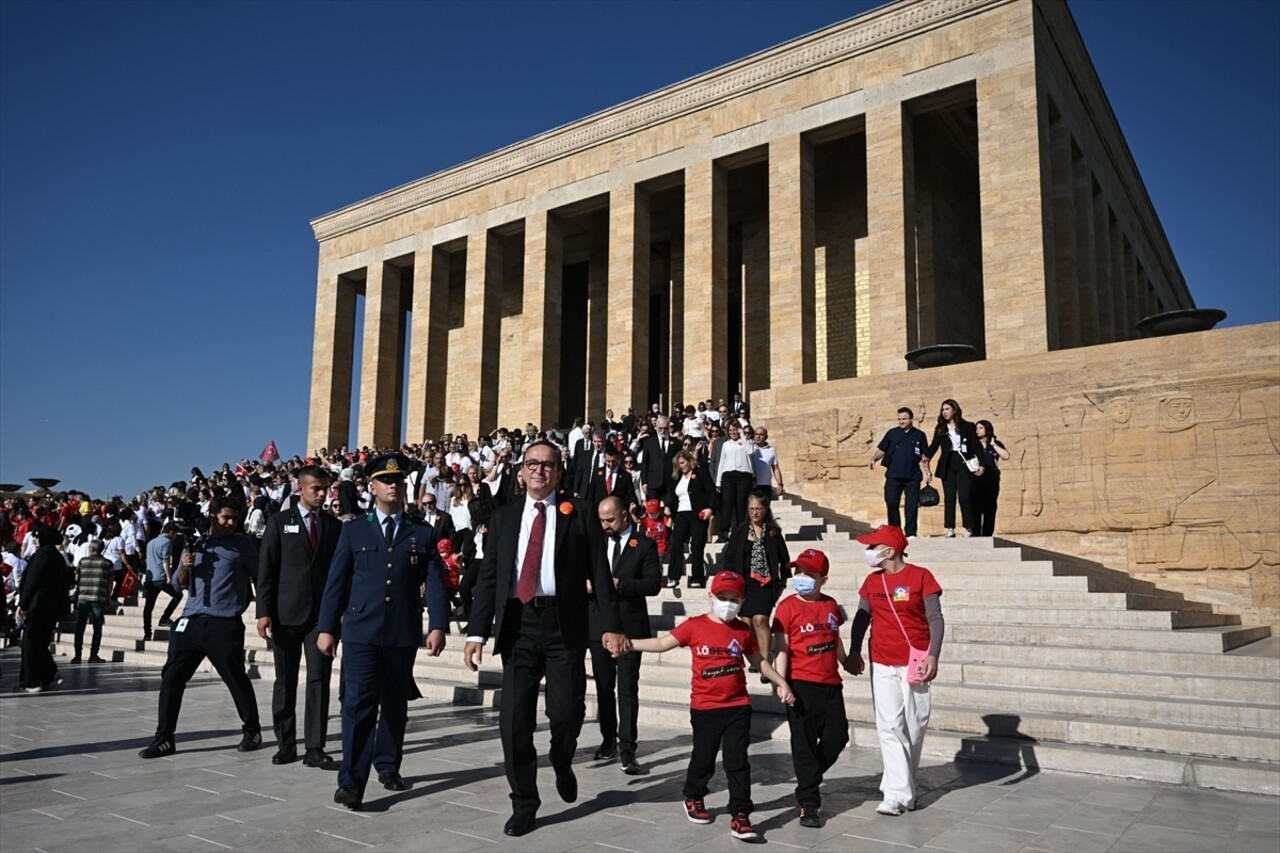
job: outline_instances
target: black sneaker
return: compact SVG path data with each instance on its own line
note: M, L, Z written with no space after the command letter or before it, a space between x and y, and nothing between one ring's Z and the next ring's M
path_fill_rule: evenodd
M754 829L750 822L749 817L745 812L740 812L731 820L731 835L737 839L749 842L757 842L761 840L759 833Z
M70 664L82 664L82 658L80 655L76 655L70 660Z
M809 828L819 828L821 825L821 820L818 809L814 807L802 806L799 809L799 821L801 826Z
M103 658L97 655L91 655L89 658L89 663L94 664L100 664L108 662Z
M246 752L258 750L262 742L262 737L260 731L245 732L237 748L237 752Z
M145 759L151 759L168 756L174 753L175 749L175 744L173 738L169 737L161 737L157 736L150 745L139 752L139 757Z
M710 824L712 821L711 816L705 807L704 800L700 799L685 799L684 804L688 820L697 824Z

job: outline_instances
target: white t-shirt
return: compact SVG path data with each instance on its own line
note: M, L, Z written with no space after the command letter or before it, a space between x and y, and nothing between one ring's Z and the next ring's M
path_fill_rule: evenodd
M753 458L757 486L769 487L772 483L772 475L773 469L777 464L777 457L776 450L771 446L757 446L753 452Z

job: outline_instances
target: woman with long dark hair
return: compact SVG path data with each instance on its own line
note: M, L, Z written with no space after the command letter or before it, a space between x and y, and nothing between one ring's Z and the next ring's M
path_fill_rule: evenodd
M771 512L767 492L756 488L748 497L745 523L736 526L724 551L724 568L742 574L746 580L746 594L739 616L751 624L762 658L770 660L771 634L770 627L771 615L784 586L783 572L789 561L789 554L781 531Z
M690 571L689 588L705 588L706 577L704 556L709 520L715 510L716 494L709 473L705 467L699 466L694 453L682 449L674 457L670 486L663 500L671 510L673 521L667 588L677 589L685 567L684 549L686 542L690 543Z
M992 423L988 420L977 420L975 427L979 443L978 452L980 467L975 474L972 485L973 535L988 537L993 536L1000 485L1001 472L997 462L1009 460L1011 454L996 437Z
M934 475L943 482L944 490L944 525L946 538L955 538L956 505L959 501L964 538L973 534L972 487L974 475L981 470L978 455L979 442L974 425L963 419L961 406L953 399L945 399L942 404L931 443L926 452L926 458L930 460L941 448L942 452Z

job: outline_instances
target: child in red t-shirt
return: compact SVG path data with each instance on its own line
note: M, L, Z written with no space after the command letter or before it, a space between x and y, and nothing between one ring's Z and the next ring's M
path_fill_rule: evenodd
M694 823L708 824L713 821L704 803L709 781L714 774L716 753L721 752L730 795L731 834L742 841L760 841L760 836L751 825L750 768L747 753L750 732L751 708L743 666L744 657L776 685L778 698L788 705L795 701L787 681L760 655L750 626L736 617L745 596L745 579L735 571L723 571L713 577L709 592L711 613L686 619L669 634L660 638L631 640L632 651L662 652L686 645L692 652L690 719L693 732L693 748L684 788L686 816Z
M796 702L787 709L792 756L796 774L796 796L802 827L820 827L820 786L825 772L833 765L849 741L849 728L845 708L840 669L847 656L838 630L846 620L844 611L837 601L821 592L829 574L829 560L821 550L807 549L787 566L793 570L792 586L796 594L784 598L777 604L772 625L775 648L779 651L773 666L789 680Z
M662 515L662 504L658 499L652 498L645 501L645 513L639 521L639 525L649 539L654 540L660 559L666 559L669 551L669 544L670 522Z

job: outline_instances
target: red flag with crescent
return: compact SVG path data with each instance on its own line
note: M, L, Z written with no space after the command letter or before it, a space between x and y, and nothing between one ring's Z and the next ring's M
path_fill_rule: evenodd
M264 462L269 463L273 463L279 460L280 456L274 440L271 440L265 448L261 452L259 458Z

